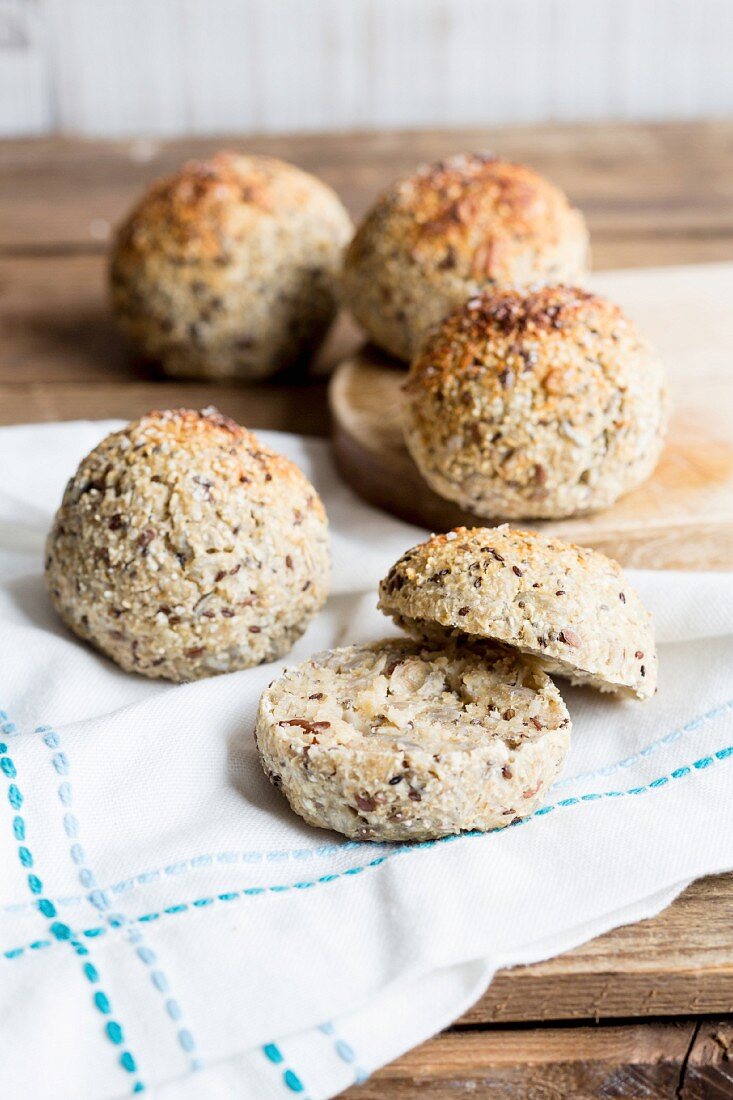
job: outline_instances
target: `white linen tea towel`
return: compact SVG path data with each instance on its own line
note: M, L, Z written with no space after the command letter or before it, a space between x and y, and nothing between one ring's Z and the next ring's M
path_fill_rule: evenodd
M546 958L619 924L655 914L694 877L733 867L733 574L638 573L631 576L655 614L660 645L660 689L645 706L563 686L573 720L573 746L563 775L533 819L499 832L411 846L360 844L306 826L266 781L256 757L251 731L259 694L285 662L186 685L167 685L128 675L71 636L53 614L42 583L42 539L76 462L114 425L77 423L0 430L0 710L0 1095L38 1100L105 1100L144 1091L167 1098L322 1098L334 1095L450 1022L481 994L499 967ZM292 457L315 482L330 514L334 559L333 595L286 661L292 664L325 647L395 633L375 608L376 582L396 557L424 533L368 509L338 482L324 442L262 432L268 443Z

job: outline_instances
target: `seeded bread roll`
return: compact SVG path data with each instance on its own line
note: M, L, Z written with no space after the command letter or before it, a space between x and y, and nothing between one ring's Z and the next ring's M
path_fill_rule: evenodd
M415 353L424 334L452 308L480 290L497 286L543 282L582 281L587 269L588 233L581 214L570 207L564 193L530 168L489 156L470 154L423 167L393 185L377 201L360 226L346 254L341 292L346 304L374 342L397 357L409 360Z
M655 694L657 678L657 658L651 617L617 563L600 552L506 525L495 528L458 528L444 535L435 535L403 554L379 586L379 608L410 634L434 646L454 638L489 639L533 656L544 670L597 689L645 699Z
M496 518L561 518L606 507L648 478L659 460L667 427L668 403L661 363L634 325L609 301L575 288L556 286L526 292L504 291L473 298L450 314L429 336L411 366L405 388L404 429L406 444L425 480L440 495L481 516Z
M350 219L335 193L313 176L275 158L219 153L207 161L186 163L176 174L155 182L122 225L114 245L111 263L112 304L119 324L143 355L160 362L166 374L224 380L264 378L302 358L319 344L335 313L335 279L351 229Z
M214 410L153 412L109 436L83 460L67 487L46 545L46 579L54 606L69 627L127 670L176 681L193 680L274 660L286 653L327 598L329 572L328 532L324 508L313 486L293 463L262 445L252 434Z
M355 839L391 841L424 840L469 830L492 830L533 814L558 773L569 747L570 719L557 689L530 659L497 654L486 647L475 652L450 645L434 651L410 640L393 639L369 645L356 645L322 653L284 674L263 693L256 724L256 738L262 764L272 783L283 791L293 809L311 825L335 830Z

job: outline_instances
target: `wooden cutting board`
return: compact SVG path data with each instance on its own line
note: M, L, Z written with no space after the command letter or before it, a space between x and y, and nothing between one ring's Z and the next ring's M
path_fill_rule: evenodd
M593 277L592 288L618 302L652 339L666 364L673 407L668 444L652 479L607 510L583 518L530 524L578 543L599 547L630 567L733 568L733 263L603 273ZM401 428L401 388L406 370L368 345L338 366L330 385L334 451L341 473L361 497L376 506L435 532L461 524L472 525L490 523L440 498L426 485L403 444Z

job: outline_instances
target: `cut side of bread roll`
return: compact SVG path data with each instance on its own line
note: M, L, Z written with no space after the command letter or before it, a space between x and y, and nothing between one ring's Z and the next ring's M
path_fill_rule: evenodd
M271 782L284 793L294 811L311 825L335 830L353 839L391 841L424 840L467 831L498 829L533 814L560 770L569 746L570 718L558 690L534 660L484 647L443 644L438 650L409 639L391 639L367 645L355 645L321 653L285 673L263 693L256 722L256 741L263 767Z

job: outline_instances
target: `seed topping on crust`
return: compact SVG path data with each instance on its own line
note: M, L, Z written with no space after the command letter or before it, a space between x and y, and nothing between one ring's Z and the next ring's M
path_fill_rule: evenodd
M546 670L606 691L648 698L656 688L656 657L651 618L636 593L626 586L623 601L615 600L623 574L620 566L602 553L533 532L504 526L493 528L458 528L444 535L434 535L396 561L380 585L379 607L411 635L437 644L440 639L473 644L480 638L534 655ZM474 585L477 568L485 582L478 588ZM434 582L440 572L440 585Z

